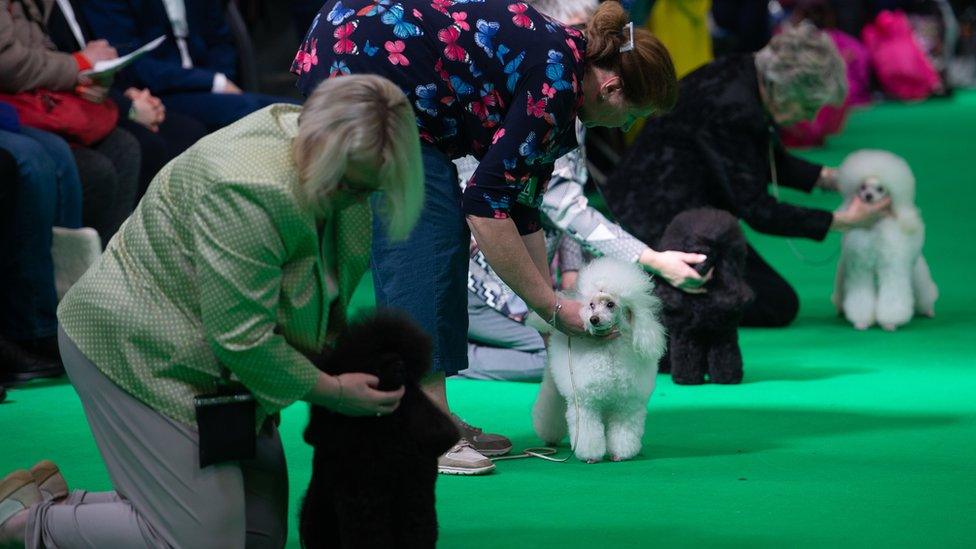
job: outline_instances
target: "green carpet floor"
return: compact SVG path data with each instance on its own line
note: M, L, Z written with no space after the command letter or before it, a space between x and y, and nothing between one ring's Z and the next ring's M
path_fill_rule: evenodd
M567 547L976 547L976 289L972 282L976 265L976 178L973 173L976 138L976 93L959 93L955 98L916 105L886 104L852 114L846 132L807 157L836 165L850 151L865 147L889 149L908 158L919 180L918 199L928 226L926 254L942 293L935 320L917 320L896 333L858 332L833 314L830 299L834 259L840 240L834 235L823 244L795 243L805 262L797 258L785 240L749 235L770 262L796 284L804 304L795 326L778 330L746 329L741 336L747 374L741 386L678 387L663 375L651 400L643 456L631 462L585 465L573 459L563 464L526 460L500 462L494 475L477 478L442 477L437 485L442 548ZM110 486L73 391L62 381L36 383L11 392L8 403L0 406L0 472L29 465L44 457L58 460L72 485L105 490ZM451 405L472 423L511 435L517 448L537 444L528 421L535 385L497 382L450 381ZM300 404L285 412L283 430L290 467L294 506L309 478L310 450L299 438L307 413ZM840 200L827 195L805 196L784 191L785 199L833 209ZM369 296L364 286L359 305L368 306ZM293 527L289 546L299 546Z

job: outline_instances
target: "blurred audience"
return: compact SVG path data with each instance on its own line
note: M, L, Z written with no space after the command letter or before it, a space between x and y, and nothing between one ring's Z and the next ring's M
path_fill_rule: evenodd
M55 276L52 255L52 227L78 229L81 223L81 184L70 149L64 140L51 133L20 126L12 107L0 102L0 149L3 169L0 178L0 254L0 386L14 384L40 377L56 376L62 373L56 338L57 329Z
M96 36L102 37L118 47L121 53L127 53L162 35L173 37L122 72L125 85L148 89L165 103L169 111L183 113L200 121L211 131L221 128L254 111L276 102L296 103L293 99L243 91L235 82L238 63L238 54L220 0L85 0L80 6Z
M142 196L154 176L167 162L188 148L207 133L207 129L202 123L187 115L175 112L167 112L164 103L147 89L132 87L122 88L117 81L108 94L118 106L120 115L119 126L131 133L139 142L142 157L140 169L138 198ZM93 34L87 20L80 9L81 2L77 0L57 0L47 21L47 28L54 43L61 51L74 52L84 48L90 37L103 38Z
M81 73L98 61L115 58L116 51L104 41L89 42L81 51L71 54L57 51L47 34L45 14L49 14L55 0L0 0L0 90L9 100L17 102L20 115L25 125L30 125L23 109L32 109L32 120L42 119L59 128L63 122L82 126L85 132L90 121L103 124L105 120L83 120L86 113L95 112L99 116L117 115L111 102L104 105L109 89L92 81ZM137 192L140 155L138 142L124 129L108 127L105 136L87 135L95 141L89 146L77 146L72 149L79 172L82 192L82 223L95 229L105 242L110 238L132 210Z

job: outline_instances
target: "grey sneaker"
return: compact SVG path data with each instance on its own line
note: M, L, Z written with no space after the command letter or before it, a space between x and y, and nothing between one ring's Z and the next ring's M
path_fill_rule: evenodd
M484 456L493 457L504 455L511 451L512 447L512 443L508 438L498 434L484 433L482 429L469 424L453 413L452 416L460 431L462 438L467 439L473 448Z
M474 449L466 439L462 439L438 459L438 472L443 474L462 475L483 475L492 472L495 468L494 463Z

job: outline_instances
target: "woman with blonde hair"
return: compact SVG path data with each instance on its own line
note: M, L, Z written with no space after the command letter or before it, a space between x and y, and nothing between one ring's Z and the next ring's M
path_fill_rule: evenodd
M629 127L638 118L669 110L676 99L676 78L668 51L647 31L633 28L619 2L606 2L597 9L583 31L560 24L521 1L462 2L450 0L401 0L396 3L361 0L328 0L313 23L292 65L305 94L324 79L359 73L383 74L406 91L415 110L422 140L427 198L418 227L405 242L391 243L379 228L373 247L372 262L377 303L405 310L434 337L434 371L421 382L426 394L448 412L445 378L467 368L467 280L469 226L492 268L534 311L567 333L584 334L578 303L559 301L550 284L538 209L556 159L576 148L575 118L591 126ZM510 450L511 441L459 422L465 438L439 460L440 472L455 474L485 474L495 467L486 457ZM451 159L471 154L480 162L462 195Z
M828 36L807 23L777 34L764 49L755 54L723 57L689 74L680 81L680 97L674 110L664 117L648 122L613 174L600 186L612 212L643 241L655 247L668 224L682 211L706 206L729 211L758 231L775 235L823 240L829 230L842 230L875 222L887 206L887 202L868 205L856 199L843 211L833 212L781 203L768 189L770 181L807 192L817 188L836 190L835 171L790 155L778 141L776 127L812 119L823 105L843 103L847 89L845 64ZM744 312L743 326L785 326L794 320L799 308L798 296L788 283L750 247L747 255L746 280L757 296Z
M390 238L404 238L417 221L423 201L423 174L415 116L400 88L380 77L364 75L325 82L311 94L304 107L280 104L269 106L201 140L165 167L154 180L142 202L89 272L70 290L59 307L61 353L112 481L114 492L68 491L63 479L50 461L9 475L0 485L0 543L30 547L282 547L287 533L288 486L283 452L274 417L297 399L353 416L387 414L395 410L404 391L381 392L373 375L352 373L333 377L317 370L304 354L319 352L336 326L367 264L369 244L368 195L383 195L379 218Z

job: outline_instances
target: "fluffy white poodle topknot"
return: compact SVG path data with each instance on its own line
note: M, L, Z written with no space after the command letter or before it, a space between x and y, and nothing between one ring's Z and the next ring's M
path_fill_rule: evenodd
M910 321L914 312L927 316L934 316L934 304L938 296L938 291L922 253L925 235L925 228L919 211L915 205L915 177L905 160L889 152L877 150L862 150L847 156L839 171L840 190L848 203L856 196L869 203L891 196L893 215L883 218L871 227L850 230L844 235L832 302L857 329L866 329L876 323L889 332Z
M581 317L591 335L600 336L620 332L618 337L571 337L552 331L549 341L548 364L532 414L535 431L548 444L557 444L569 432L572 448L579 459L592 463L601 460L608 452L614 461L630 459L640 452L648 401L654 389L658 363L666 347L665 331L658 319L660 302L653 294L653 282L638 265L601 257L583 268L578 277L575 298L582 303Z

